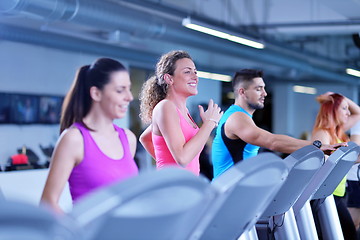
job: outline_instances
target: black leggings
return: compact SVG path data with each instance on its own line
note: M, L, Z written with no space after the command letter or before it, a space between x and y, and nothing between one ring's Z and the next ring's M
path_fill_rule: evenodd
M339 197L334 195L333 194L335 202L340 222L341 227L344 237L345 240L357 240L357 233L353 221L344 201L343 197ZM316 213L318 208L322 203L325 199L317 199L319 200L315 200L311 201L311 205L318 235L319 239L323 240L323 238L320 225L319 220Z
M357 240L357 233L353 221L349 212L347 208L343 197L339 197L334 195L335 202L339 217L340 222L344 237L345 240L353 240L351 239Z

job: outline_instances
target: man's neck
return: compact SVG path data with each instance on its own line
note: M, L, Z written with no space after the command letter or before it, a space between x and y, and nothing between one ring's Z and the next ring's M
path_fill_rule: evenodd
M236 99L234 104L239 106L245 110L247 112L252 115L253 115L256 109L251 108L246 102L242 101Z

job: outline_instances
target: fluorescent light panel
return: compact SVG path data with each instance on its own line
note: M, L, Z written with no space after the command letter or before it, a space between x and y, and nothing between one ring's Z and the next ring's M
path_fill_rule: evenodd
M231 76L222 74L211 73L202 71L197 71L197 75L199 78L203 78L215 80L227 82L230 82L231 80Z
M294 85L293 87L293 91L299 93L310 94L315 95L317 92L316 88L302 86L298 85Z
M353 76L360 77L360 71L349 68L347 68L346 71L346 73Z
M225 39L226 39L231 35L222 32L205 27L198 25L189 23L189 24L184 25L184 26L193 30L201 32L214 36Z
M190 29L197 31L217 37L231 41L248 46L259 49L261 49L265 48L265 45L261 43L234 35L220 31L208 27L202 26L203 25L193 23L189 17L188 18L184 18L182 22L182 25Z

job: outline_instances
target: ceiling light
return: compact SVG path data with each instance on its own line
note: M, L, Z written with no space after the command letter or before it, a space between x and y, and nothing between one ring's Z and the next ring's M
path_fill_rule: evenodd
M211 26L206 26L202 23L198 23L188 17L189 18L184 18L182 22L182 25L190 29L204 33L217 37L231 41L248 46L259 49L262 49L266 46L262 43L238 36L237 34L232 34L228 32L225 32L221 30L216 30L215 27Z
M303 86L298 85L294 85L296 86L293 86L293 91L297 93L299 93L310 94L315 95L317 92L316 88Z
M360 77L360 71L348 68L346 69L346 73L353 76Z
M215 80L227 82L230 82L232 78L232 77L228 75L212 73L201 71L197 71L197 76L200 78L210 79Z

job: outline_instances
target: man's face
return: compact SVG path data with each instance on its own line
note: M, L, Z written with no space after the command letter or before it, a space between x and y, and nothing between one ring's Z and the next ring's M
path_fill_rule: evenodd
M252 83L245 89L244 90L244 94L245 100L246 100L249 107L255 110L258 109L262 109L264 106L264 101L267 94L265 90L265 84L262 78L258 77L253 79Z

